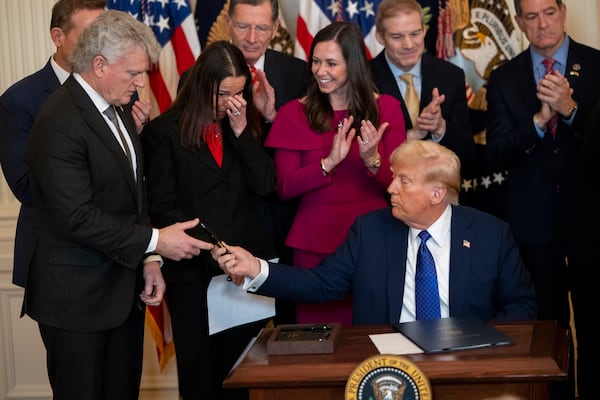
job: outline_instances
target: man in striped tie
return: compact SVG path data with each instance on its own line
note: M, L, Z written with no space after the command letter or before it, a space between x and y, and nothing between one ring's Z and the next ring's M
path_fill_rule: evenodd
M527 49L491 73L488 83L487 97L488 109L486 117L487 133L487 156L495 168L507 171L507 179L504 185L504 218L511 226L524 261L534 281L539 308L538 319L556 320L567 329L570 325L569 290L571 294L578 352L577 382L580 400L596 398L595 377L595 365L600 355L600 349L592 316L597 311L592 296L596 290L594 275L595 243L583 243L588 239L576 233L590 228L587 207L590 198L582 191L586 184L582 160L584 126L589 119L594 100L600 90L600 51L576 42L565 31L567 11L564 0L515 0L516 22L531 44ZM561 398L574 398L574 388L570 388ZM572 373L570 379L572 386L575 379Z

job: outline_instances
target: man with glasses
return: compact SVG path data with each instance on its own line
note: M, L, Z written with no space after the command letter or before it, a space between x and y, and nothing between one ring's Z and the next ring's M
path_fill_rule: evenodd
M519 246L523 260L533 279L538 303L538 318L556 320L565 327L569 328L570 314L568 295L570 281L576 335L578 348L578 378L579 400L596 398L594 367L599 353L593 318L597 310L597 302L594 296L596 281L591 275L595 270L593 249L594 243L579 232L590 227L587 204L590 199L581 192L585 185L582 158L584 127L590 116L596 94L600 89L600 51L576 42L565 33L566 6L562 0L515 0L516 22L530 43L530 47L490 74L487 93L488 111L486 116L487 132L487 156L493 164L508 171L504 199L504 218L511 226ZM571 390L557 398L574 398Z
M226 20L232 43L241 50L255 78L255 103L266 121L273 122L278 108L289 101L304 95L305 87L306 65L304 61L289 55L270 49L269 45L276 35L280 24L278 0L231 0Z

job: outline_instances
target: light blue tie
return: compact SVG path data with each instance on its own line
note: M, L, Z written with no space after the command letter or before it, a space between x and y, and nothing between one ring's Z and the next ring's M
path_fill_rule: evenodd
M435 263L433 257L426 244L426 243L432 236L426 231L422 231L417 235L421 238L421 243L418 250L416 265L415 282L416 320L430 319L436 319L440 318L440 302Z

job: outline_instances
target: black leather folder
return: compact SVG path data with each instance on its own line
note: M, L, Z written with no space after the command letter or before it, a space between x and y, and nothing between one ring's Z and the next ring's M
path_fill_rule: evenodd
M500 332L487 322L476 318L451 317L431 320L421 320L394 324L394 328L413 342L427 353L431 353L446 352L456 350L508 345L513 343L512 339Z

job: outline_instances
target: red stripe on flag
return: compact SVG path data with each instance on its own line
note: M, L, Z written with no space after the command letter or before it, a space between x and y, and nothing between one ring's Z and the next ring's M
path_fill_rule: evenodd
M162 300L161 305L154 307L146 306L146 321L150 334L153 338L156 344L156 349L160 370L163 371L169 360L175 355L174 343L172 339L172 334L170 330L170 319L168 322L163 316L169 316L169 314L165 299Z
M176 60L178 71L180 75L194 64L196 59L192 52L191 47L188 41L188 38L180 25L174 32L171 38L171 43L173 50L176 55Z
M172 101L170 94L163 80L160 69L157 65L157 67L147 74L148 76L151 88L158 105L160 114L163 112L171 105Z
M303 48L307 58L310 53L310 48L313 38L313 37L308 28L304 19L301 16L297 21L297 30L296 34L297 36L297 40Z

